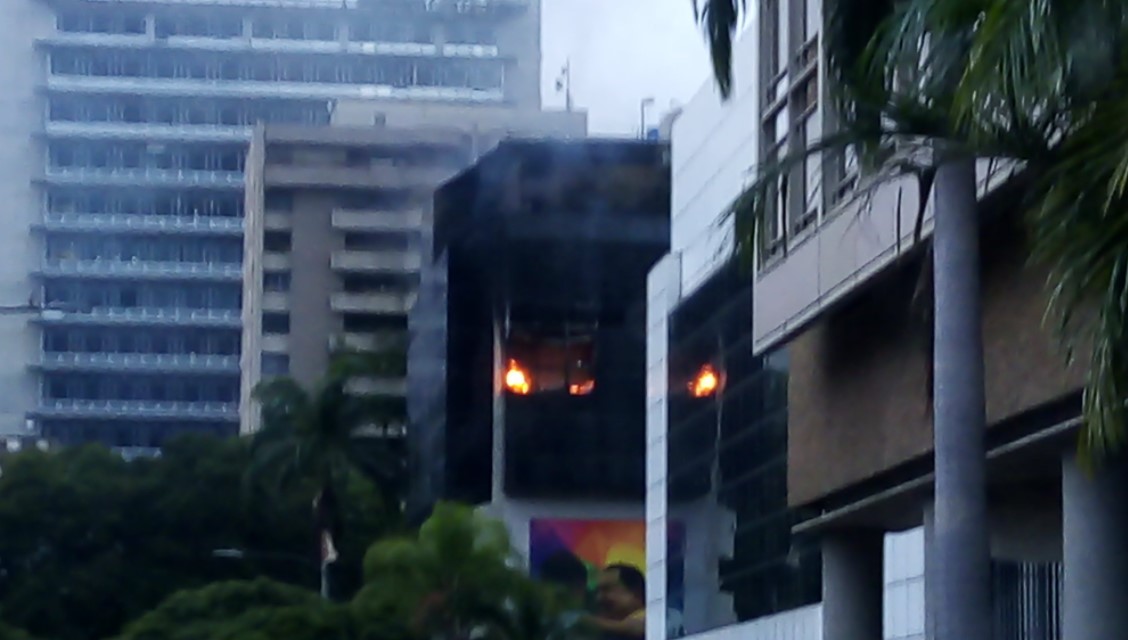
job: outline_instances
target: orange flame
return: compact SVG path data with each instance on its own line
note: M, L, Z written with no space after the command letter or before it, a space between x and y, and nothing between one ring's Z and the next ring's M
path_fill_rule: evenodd
M516 360L510 360L508 366L504 379L504 383L507 389L511 392L518 395L528 395L531 391L531 381L529 376L519 365Z
M720 383L720 378L714 369L711 365L705 364L699 371L694 380L689 383L688 387L691 395L696 398L702 398L710 396L716 393Z
M590 379L583 382L577 383L573 383L569 385L569 394L577 396L588 395L594 390L595 383L594 379Z

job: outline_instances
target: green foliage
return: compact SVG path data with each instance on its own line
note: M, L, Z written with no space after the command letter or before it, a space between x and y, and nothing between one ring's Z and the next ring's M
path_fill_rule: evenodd
M755 252L774 213L771 209L779 180L813 154L855 149L866 174L856 196L865 206L874 189L906 176L914 177L927 197L937 166L954 158L1005 159L1021 169L1030 186L1022 204L1033 257L1050 267L1051 312L1072 359L1082 347L1079 364L1086 368L1081 455L1096 461L1128 445L1128 328L1128 129L1122 116L1128 100L1128 7L1118 0L903 0L826 0L824 34L829 90L840 127L820 142L758 166L757 181L733 206L738 245L745 257ZM744 0L698 0L723 96L731 83L731 39L747 7ZM925 203L922 198L917 227L919 238Z
M470 507L440 503L415 537L382 540L371 547L364 561L366 581L354 604L363 620L388 619L399 621L398 628L385 630L399 637L450 639L478 638L508 640L543 640L561 635L563 629L553 592L529 577L513 552L507 532L503 524Z
M406 467L402 439L383 437L381 430L405 422L405 409L402 398L358 392L354 386L366 378L386 376L400 371L402 359L398 352L338 353L327 373L309 390L292 378L280 377L264 381L255 389L255 397L262 405L262 426L252 440L253 458L247 476L250 487L274 493L300 482L315 483L322 493L332 490L337 493L357 474L372 480L387 502L386 513L399 512L401 487Z
M49 452L30 451L4 457L0 486L0 620L39 637L60 640L103 638L117 635L127 621L136 618L178 590L196 588L217 581L263 576L313 589L318 584L317 549L309 509L315 490L312 485L297 485L278 502L240 499L244 472L251 458L247 442L191 436L169 442L160 458L127 462L102 447L92 446ZM339 543L341 555L334 574L334 592L347 595L359 587L361 558L368 545L386 530L381 499L367 482L352 482L345 490L347 533ZM212 551L227 548L252 550L244 559L215 558Z
M236 629L255 629L246 624L252 621L261 625L280 612L287 612L277 624L297 626L302 622L294 618L316 618L316 615L294 616L295 611L309 611L313 614L320 613L319 608L326 606L314 592L265 579L251 581L220 582L199 589L184 591L175 594L128 626L120 640L212 640L222 637L232 637L231 632ZM286 638L309 637L287 635ZM261 627L255 631L266 631Z

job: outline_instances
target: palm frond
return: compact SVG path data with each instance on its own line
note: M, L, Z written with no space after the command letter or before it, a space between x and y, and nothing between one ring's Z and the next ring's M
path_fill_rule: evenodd
M694 12L698 22L702 27L709 45L714 76L721 96L725 99L730 98L732 86L733 41L742 16L747 10L747 0L693 0Z
M1095 462L1127 445L1125 401L1128 397L1128 124L1122 115L1128 110L1128 73L1118 84L1117 97L1097 101L1083 114L1076 114L1074 130L1064 142L1058 160L1045 168L1030 198L1035 205L1028 218L1033 258L1049 266L1050 312L1072 358L1076 358L1078 349L1086 350L1079 363L1086 369L1083 405L1085 423L1080 442L1081 456Z

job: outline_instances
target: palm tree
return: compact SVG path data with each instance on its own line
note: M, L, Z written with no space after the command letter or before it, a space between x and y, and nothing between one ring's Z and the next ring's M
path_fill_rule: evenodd
M246 476L251 485L277 490L298 481L313 483L318 488L314 508L318 529L332 543L341 533L341 508L338 495L350 477L362 476L373 481L383 497L386 508L397 512L400 507L400 489L405 471L405 458L402 439L389 430L403 425L405 412L401 398L358 391L354 385L363 378L402 371L402 359L397 351L374 353L348 352L334 358L329 371L308 390L290 377L278 377L263 382L255 389L255 396L261 405L262 426L252 439L252 461Z
M444 640L466 640L471 637L486 640L548 640L558 637L563 630L562 617L557 615L552 592L529 577L512 547L505 525L468 506L440 503L415 536L381 540L371 547L365 557L366 584L353 603L366 619L402 620L416 637Z
M1122 55L1128 34L1128 9L1114 0L1015 2L1007 0L914 0L870 2L827 0L825 4L825 49L834 107L843 124L837 133L778 162L760 167L759 180L733 207L742 249L754 249L775 181L808 156L854 145L874 176L871 188L906 173L918 177L925 198L934 186L935 228L933 236L934 408L938 566L938 623L942 638L986 638L987 566L983 447L984 410L974 160L979 157L1020 162L1031 185L1024 203L1034 257L1050 263L1052 300L1067 345L1089 344L1081 454L1098 460L1124 445L1128 386L1128 302L1128 218L1124 216L1128 178L1128 126L1121 115L1128 104L1128 63ZM699 15L712 46L715 72L723 96L731 89L732 38L746 6L744 0L701 0Z

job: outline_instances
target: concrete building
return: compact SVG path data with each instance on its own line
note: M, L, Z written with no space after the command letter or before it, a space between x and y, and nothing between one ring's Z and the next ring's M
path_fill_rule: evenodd
M253 123L326 124L334 101L346 99L459 105L469 111L482 104L539 109L540 13L538 0L394 3L321 0L7 0L0 23L0 202L5 203L5 231L0 240L0 305L29 300L70 310L63 320L0 316L0 342L6 345L0 368L0 433L35 431L60 442L99 441L116 446L155 447L168 435L187 430L234 434L238 423L243 184L244 158Z
M513 135L581 137L586 133L586 115L581 112L545 112L504 107L479 107L472 111L458 106L344 102L336 105L331 126L264 125L258 128L251 143L246 172L241 408L240 425L243 434L257 429L258 411L251 397L253 389L264 376L289 374L303 384L313 384L326 370L331 352L340 347L367 349L406 343L407 314L417 297L422 243L431 236L433 191L505 137ZM382 382L378 391L403 396L404 380L388 380Z
M908 182L879 192L864 216L851 196L858 176L850 154L812 160L788 177L751 269L732 261L732 221L725 215L760 159L773 158L799 137L814 141L834 120L823 108L823 71L818 46L821 1L758 3L757 29L736 42L733 99L723 104L709 81L672 125L672 252L654 267L648 281L648 637L740 638L754 640L922 640L929 637L925 577L931 429L928 419L926 364L909 308L915 247L910 242L919 195ZM1062 462L1078 378L1063 367L1040 323L1039 274L1020 270L1021 254L1002 220L987 241L986 325L993 454L992 497L996 501L994 610L996 639L1096 638L1059 629L1062 549L1059 507ZM1103 576L1093 562L1080 565L1090 583L1073 583L1077 593L1122 578L1124 553L1106 545L1126 522L1109 512L1100 530L1074 532L1076 539L1108 554ZM1104 488L1086 493L1067 462L1064 486L1080 500L1065 520L1091 510ZM983 167L985 197L1002 187L1007 176ZM670 531L685 530L681 550L670 545ZM1064 602L1068 629L1070 592L1067 566ZM1124 626L1105 626L1105 637L1115 637ZM1104 619L1118 621L1118 612L1100 611Z
M590 139L581 141L507 140L437 192L435 203L435 233L424 262L419 300L409 318L409 436L413 473L411 511L421 517L436 500L452 499L485 506L507 524L517 550L527 557L534 573L540 573L549 557L583 560L589 571L615 561L644 566L644 467L645 322L643 286L648 269L668 248L668 147L663 143L634 140Z

